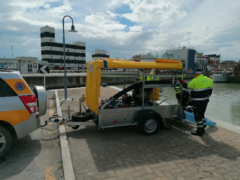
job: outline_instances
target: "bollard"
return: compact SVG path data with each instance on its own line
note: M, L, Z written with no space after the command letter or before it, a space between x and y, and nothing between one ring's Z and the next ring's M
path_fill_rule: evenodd
M70 105L68 103L68 119L70 119Z

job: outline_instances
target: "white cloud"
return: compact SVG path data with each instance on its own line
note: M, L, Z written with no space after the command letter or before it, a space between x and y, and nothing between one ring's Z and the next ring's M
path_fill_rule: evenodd
M50 5L46 3L46 4L43 5L43 7L47 9L50 8Z
M118 42L119 45L125 45L125 43L123 42Z
M155 1L141 0L143 1L138 0L136 1L129 1L128 5L132 11L132 13L128 13L121 15L124 17L134 22L136 22L148 28L148 26L153 27L162 26L170 24L177 20L181 20L185 17L187 16L187 12L183 10L180 10L179 5L173 3L166 0L159 1Z
M134 32L138 32L142 31L142 30L141 26L131 26L130 25L129 30Z
M85 21L86 22L94 26L99 29L107 31L109 31L124 30L126 27L126 25L122 24L119 22L111 20L112 17L116 17L112 14L114 13L110 13L106 12L107 13L95 13L88 16L86 16Z
M74 20L75 27L79 32L76 34L66 33L66 41L69 43L78 40L86 42L87 46L88 56L90 58L91 53L95 48L105 49L110 53L111 57L129 58L138 52L153 52L157 51L161 52L167 49L180 46L195 47L197 51L208 53L221 54L222 58L236 60L240 59L239 50L240 36L239 32L240 26L240 12L238 8L240 5L240 1L230 2L226 0L219 1L215 0L202 1L182 0L112 0L102 0L100 1L86 0L77 1L73 0L40 0L36 1L28 0L11 0L1 2L0 11L0 39L0 58L5 52L4 46L8 43L24 44L24 47L15 47L15 51L19 50L20 56L28 56L28 52L34 53L39 48L39 52L35 55L40 57L40 43L39 28L45 24L56 28L56 39L62 42L62 19L64 15L71 15ZM65 26L67 30L71 24L71 19L65 19ZM123 7L130 7L125 12Z
M62 13L63 14L72 10L72 4L68 1L70 0L63 0L63 5L50 9L49 11L53 16L58 17L62 17Z

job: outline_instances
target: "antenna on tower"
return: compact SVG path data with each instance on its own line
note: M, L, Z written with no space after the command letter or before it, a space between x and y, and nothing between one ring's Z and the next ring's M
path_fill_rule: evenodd
M13 48L11 43L11 47L12 57L13 59Z

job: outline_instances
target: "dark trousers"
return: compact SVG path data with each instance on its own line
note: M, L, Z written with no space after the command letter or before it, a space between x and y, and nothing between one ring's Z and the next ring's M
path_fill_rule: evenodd
M205 113L209 100L205 100L203 101L193 101L194 111L195 120L197 124L197 128L200 129L202 129L206 127Z

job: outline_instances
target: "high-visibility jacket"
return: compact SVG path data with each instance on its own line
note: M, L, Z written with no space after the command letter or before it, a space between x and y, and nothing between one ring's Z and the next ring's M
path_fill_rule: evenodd
M146 80L151 81L155 80L159 81L160 79L160 77L156 77L152 76L154 77L148 77L148 79ZM149 73L152 74L154 74L154 72Z
M151 81L151 77L147 76L147 73L145 76L145 81ZM139 78L141 80L143 80L143 77L142 73L140 73Z
M209 78L201 74L195 78L187 84L188 83L183 83L183 87L189 89L191 89L191 96L193 101L199 101L208 100L212 93L212 86L213 88L212 80Z
M154 78L156 77L147 76L147 73L145 77L146 81L150 81L157 80L157 81L161 79L158 77ZM140 73L139 78L141 80L143 80L142 73ZM152 74L154 74L154 72L149 73Z
M147 76L147 81L152 81L153 77L149 76ZM154 74L152 73L151 73L149 74Z

